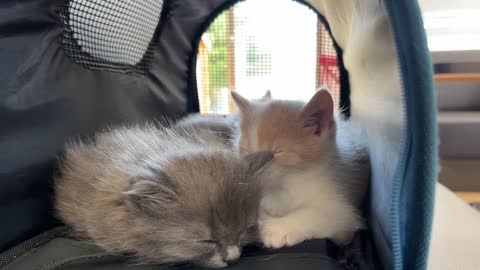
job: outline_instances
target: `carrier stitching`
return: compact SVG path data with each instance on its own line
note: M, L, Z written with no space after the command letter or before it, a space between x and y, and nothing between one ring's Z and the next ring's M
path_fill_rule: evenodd
M12 262L19 257L36 248L47 243L56 238L62 235L67 231L65 227L58 227L51 230L45 232L23 242L18 245L13 247L6 251L0 254L0 269L6 266Z

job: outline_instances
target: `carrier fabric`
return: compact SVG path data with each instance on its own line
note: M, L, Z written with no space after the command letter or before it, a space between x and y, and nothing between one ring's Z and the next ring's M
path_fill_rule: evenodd
M57 155L61 153L64 142L75 137L89 136L95 131L111 125L139 122L150 119L173 118L199 110L195 76L195 62L198 44L202 34L216 15L237 2L224 0L115 1L65 0L1 0L0 9L0 115L1 128L0 207L0 251L56 225L51 208L51 180ZM373 170L370 200L369 223L378 253L387 269L425 269L429 241L434 183L436 175L436 139L435 106L430 65L421 18L416 1L336 0L311 0L305 3L317 10L327 21L335 41L339 45L350 84L351 120L360 124L368 135Z

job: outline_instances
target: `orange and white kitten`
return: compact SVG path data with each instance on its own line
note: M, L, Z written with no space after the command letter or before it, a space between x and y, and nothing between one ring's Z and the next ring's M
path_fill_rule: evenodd
M361 137L353 125L335 116L333 100L328 90L321 89L306 103L297 101L273 100L268 92L261 100L249 101L233 91L232 96L239 110L240 128L236 138L236 145L240 151L252 152L259 151L273 151L276 157L269 169L269 177L265 178L265 192L261 201L259 220L261 239L266 247L277 248L294 245L306 240L316 238L329 238L339 245L347 244L352 238L355 231L364 228L363 220L359 212L359 207L363 200L368 186L369 174L369 162L366 148L360 140Z

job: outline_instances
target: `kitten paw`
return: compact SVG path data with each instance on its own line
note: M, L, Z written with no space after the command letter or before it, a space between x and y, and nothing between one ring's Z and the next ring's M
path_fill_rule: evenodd
M290 230L286 225L279 222L272 221L264 223L261 227L261 238L263 243L265 247L270 248L279 248L287 246L292 246L302 242L305 240L305 237L297 232Z

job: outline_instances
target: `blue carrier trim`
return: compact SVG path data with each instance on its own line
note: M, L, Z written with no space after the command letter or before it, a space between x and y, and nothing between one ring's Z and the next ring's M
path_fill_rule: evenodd
M394 269L422 270L427 268L428 256L432 225L435 187L438 169L438 143L436 113L436 96L434 90L433 71L420 9L416 0L384 0L393 30L401 73L405 102L405 140L394 184L391 213L392 229L392 247L394 259Z

